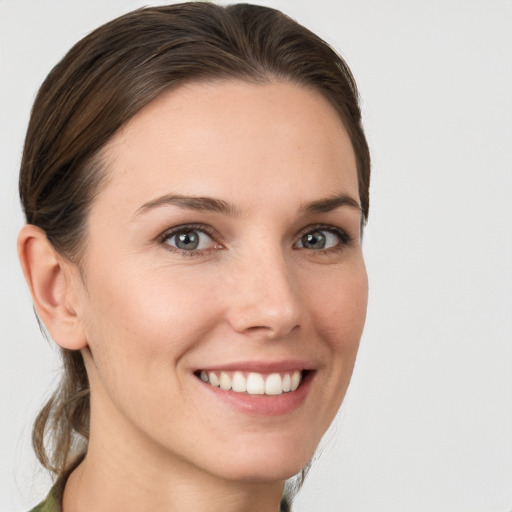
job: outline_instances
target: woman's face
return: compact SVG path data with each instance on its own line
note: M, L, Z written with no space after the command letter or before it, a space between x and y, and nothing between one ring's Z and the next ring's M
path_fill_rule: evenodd
M96 438L111 450L128 449L133 460L150 457L162 464L178 464L232 480L276 480L290 477L307 463L342 402L350 379L365 318L367 298L367 279L361 249L356 160L347 133L335 112L321 95L303 87L284 83L258 85L239 82L195 83L163 94L133 118L106 147L103 153L108 180L93 203L90 214L81 282L75 305L89 348L84 350L92 393L91 442Z

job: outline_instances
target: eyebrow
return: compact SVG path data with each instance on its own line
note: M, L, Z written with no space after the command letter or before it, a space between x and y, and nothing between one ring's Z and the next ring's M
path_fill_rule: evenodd
M207 197L188 196L180 195L168 194L152 200L142 205L134 214L137 215L158 207L169 205L192 210L216 212L226 214L230 216L239 216L241 213L239 209L234 205L223 200Z
M352 197L344 193L340 193L328 198L306 203L302 205L299 211L304 214L324 213L329 212L344 206L357 210L362 213L362 209L358 201Z
M220 213L235 217L241 215L242 211L233 204L223 200L209 197L177 195L173 194L167 194L149 201L136 210L135 215L138 215L152 209L169 205L187 209ZM342 193L334 196L323 199L317 200L303 204L299 209L299 214L305 214L326 213L345 206L363 212L357 200L346 194Z

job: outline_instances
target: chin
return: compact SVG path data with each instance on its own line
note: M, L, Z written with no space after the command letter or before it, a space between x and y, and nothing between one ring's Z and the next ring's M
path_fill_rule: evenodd
M281 461L276 463L269 462L263 465L259 465L253 464L249 467L244 466L235 468L222 475L226 480L253 483L276 482L284 482L298 473L307 465L308 461L303 464L290 464L285 461Z
M277 446L272 443L262 444L251 449L247 447L241 447L237 452L233 452L223 469L223 477L229 480L234 480L250 482L284 481L299 473L308 463L313 456L316 446L306 449L300 441L291 443L284 442ZM217 471L221 468L217 467Z

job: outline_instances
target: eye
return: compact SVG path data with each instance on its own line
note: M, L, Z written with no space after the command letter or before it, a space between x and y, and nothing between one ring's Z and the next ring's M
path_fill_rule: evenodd
M296 248L302 248L310 250L326 250L344 246L350 243L350 239L346 233L338 228L334 227L321 227L307 232L302 235L296 244Z
M204 231L200 229L188 227L183 227L166 233L163 238L162 242L176 249L183 251L201 251L213 248L217 245L213 239Z

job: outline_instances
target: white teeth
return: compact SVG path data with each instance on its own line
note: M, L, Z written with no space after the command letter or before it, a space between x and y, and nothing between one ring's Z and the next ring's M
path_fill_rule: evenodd
M232 374L228 372L209 372L202 370L199 375L200 379L204 382L227 391L231 390L238 393L247 393L253 395L279 395L297 390L302 380L302 375L301 371L297 370L292 373L274 373L266 375L254 372L249 373L246 377L241 371L237 371Z
M219 379L215 373L211 372L208 375L211 386L212 385L216 387L219 387L220 382Z
M220 388L224 390L230 390L232 386L231 382L231 378L224 372L221 372L219 381L220 385Z
M265 394L270 395L278 395L282 394L283 390L282 385L282 381L281 376L277 373L273 373L275 374L270 374L267 378L265 382Z
M245 378L241 372L235 372L233 376L232 383L232 387L233 391L238 392L246 392L247 390L247 383Z
M256 394L260 395L265 393L265 385L264 380L261 374L255 373L249 373L247 380L247 393L252 395L256 395Z
M283 378L282 384L282 388L283 392L289 392L291 389L291 378L289 374L285 374Z
M298 387L300 383L301 379L301 372L297 371L294 371L291 378L291 391L295 391Z

